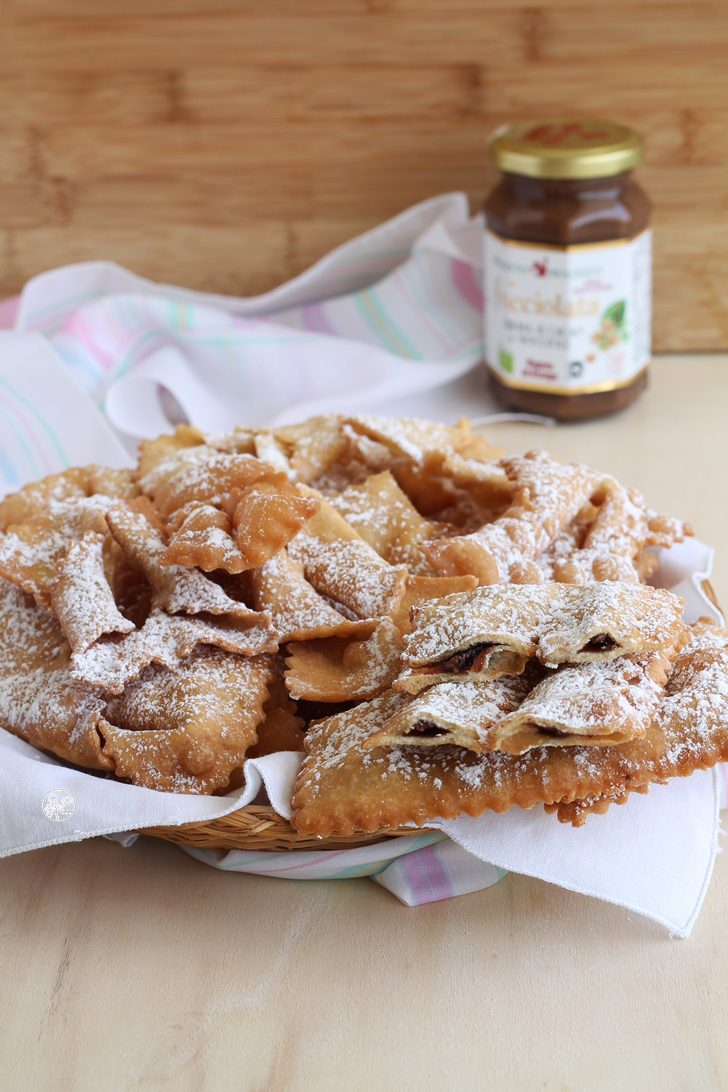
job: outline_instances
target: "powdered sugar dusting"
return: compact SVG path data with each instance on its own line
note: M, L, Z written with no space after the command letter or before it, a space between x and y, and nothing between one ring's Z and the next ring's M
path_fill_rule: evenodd
M364 541L348 540L323 541L303 531L288 544L288 555L302 565L306 578L316 590L342 603L363 619L382 617L392 610L403 591L407 573L405 567L394 567L387 564Z
M122 616L117 607L105 574L102 551L104 536L92 532L79 541L70 544L64 558L58 564L59 576L51 588L52 605L66 636L74 651L84 651L103 633L127 633L134 629L134 624Z
M667 591L642 585L626 585L616 581L585 585L491 585L452 595L412 610L413 628L406 640L405 662L408 667L432 664L476 643L502 645L527 655L537 654L546 664L612 657L629 652L667 646L675 641L682 631L680 616L684 601ZM585 649L594 638L604 635L612 642L611 652Z
M189 655L198 644L209 644L244 655L276 651L277 644L267 626L251 626L241 629L211 617L184 617L169 615L161 611L153 611L140 629L123 636L102 638L83 653L74 653L72 658L74 678L87 684L117 694L145 667L153 663L172 668L181 659Z

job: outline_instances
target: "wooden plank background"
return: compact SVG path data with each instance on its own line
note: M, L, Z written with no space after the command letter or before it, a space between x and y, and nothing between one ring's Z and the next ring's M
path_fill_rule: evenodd
M485 136L505 120L553 112L593 112L632 124L647 137L647 159L640 175L655 204L655 348L664 350L728 348L728 2L545 0L536 8L494 0L0 0L0 294L15 293L29 276L63 263L106 256L154 279L220 292L244 295L265 290L299 272L332 247L429 195L462 188L477 209L495 176L486 161Z

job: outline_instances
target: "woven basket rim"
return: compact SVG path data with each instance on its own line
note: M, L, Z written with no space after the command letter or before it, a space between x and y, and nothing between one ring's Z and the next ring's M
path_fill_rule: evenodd
M301 834L294 829L288 820L278 814L272 806L249 804L217 819L174 826L140 828L138 833L163 839L181 845L210 849L249 849L258 851L281 852L311 848L324 849L354 848L402 837L416 835L422 831L422 827L381 828L371 833L357 831L349 835L335 834L327 838Z

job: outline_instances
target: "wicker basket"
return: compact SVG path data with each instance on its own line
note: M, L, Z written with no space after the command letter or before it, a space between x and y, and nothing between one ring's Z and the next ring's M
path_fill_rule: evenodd
M338 834L327 839L298 834L287 820L278 815L271 806L249 805L215 820L172 827L147 828L139 832L179 844L208 849L239 849L259 851L284 852L290 850L323 849L350 849L383 841L391 837L411 836L420 833L419 828L381 829L371 835L358 832L348 836Z
M419 833L418 828L381 829L371 834L357 832L348 836L338 835L325 839L300 834L270 806L248 805L226 816L214 820L174 827L159 827L143 829L142 833L179 844L209 849L236 849L277 852L312 849L343 849L372 844L394 837L405 837ZM720 610L713 588L705 579L701 585L708 599Z

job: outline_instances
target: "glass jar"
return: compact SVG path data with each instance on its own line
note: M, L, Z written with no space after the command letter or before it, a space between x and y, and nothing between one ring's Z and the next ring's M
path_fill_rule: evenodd
M555 118L514 124L498 129L491 141L492 158L504 173L485 203L485 357L494 393L507 407L569 420L607 414L627 406L645 389L651 349L651 261L650 202L630 172L641 162L643 146L639 135L625 126L594 119Z

